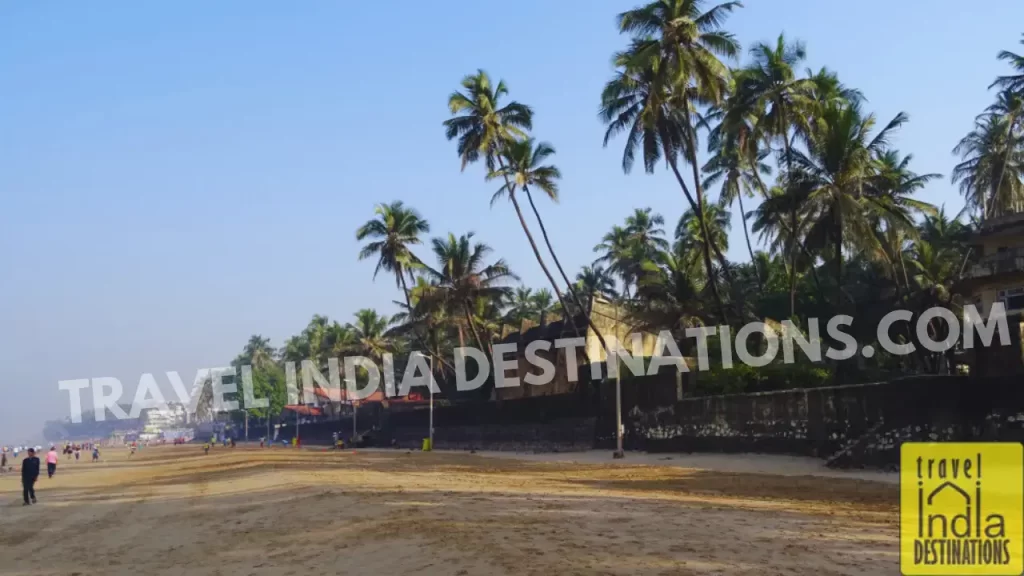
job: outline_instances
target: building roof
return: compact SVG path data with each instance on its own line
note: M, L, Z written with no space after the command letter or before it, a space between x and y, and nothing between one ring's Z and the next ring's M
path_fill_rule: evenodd
M401 404L412 404L427 402L422 393L411 391L409 395L404 397L393 397L389 398L384 395L383 391L377 390L368 397L354 402L358 405L376 403L381 403L386 400L388 403ZM317 386L312 389L315 396L323 400L334 402L349 402L346 388L324 388Z

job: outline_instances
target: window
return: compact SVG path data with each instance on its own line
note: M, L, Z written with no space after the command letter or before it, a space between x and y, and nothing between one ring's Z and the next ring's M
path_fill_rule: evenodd
M1013 288L1009 289L1001 290L998 293L998 301L1002 302L1007 312L1024 310L1024 288Z

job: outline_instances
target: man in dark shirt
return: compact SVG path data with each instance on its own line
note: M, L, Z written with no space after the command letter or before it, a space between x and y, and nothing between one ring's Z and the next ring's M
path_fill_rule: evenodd
M36 503L36 498L34 490L34 485L39 475L40 469L40 462L33 448L29 448L27 456L23 459L21 473L23 488L24 505L29 505L30 503Z

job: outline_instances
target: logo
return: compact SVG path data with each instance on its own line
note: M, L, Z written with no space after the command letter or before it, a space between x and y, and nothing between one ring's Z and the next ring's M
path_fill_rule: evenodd
M903 575L982 575L1017 576L1024 572L1024 445L1017 443L904 443L901 448L900 491L900 567Z

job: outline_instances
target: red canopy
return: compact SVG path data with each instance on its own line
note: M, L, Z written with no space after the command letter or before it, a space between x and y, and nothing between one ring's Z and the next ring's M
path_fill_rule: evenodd
M380 403L386 400L388 403L404 404L421 403L426 401L422 393L416 392L410 392L409 396L387 398L381 390L377 390L368 397L363 399L356 400L356 404L371 403ZM326 388L314 387L314 394L319 398L330 401L348 402L347 389Z
M284 410L292 411L302 415L313 416L322 416L323 412L321 408L302 405L284 405Z

